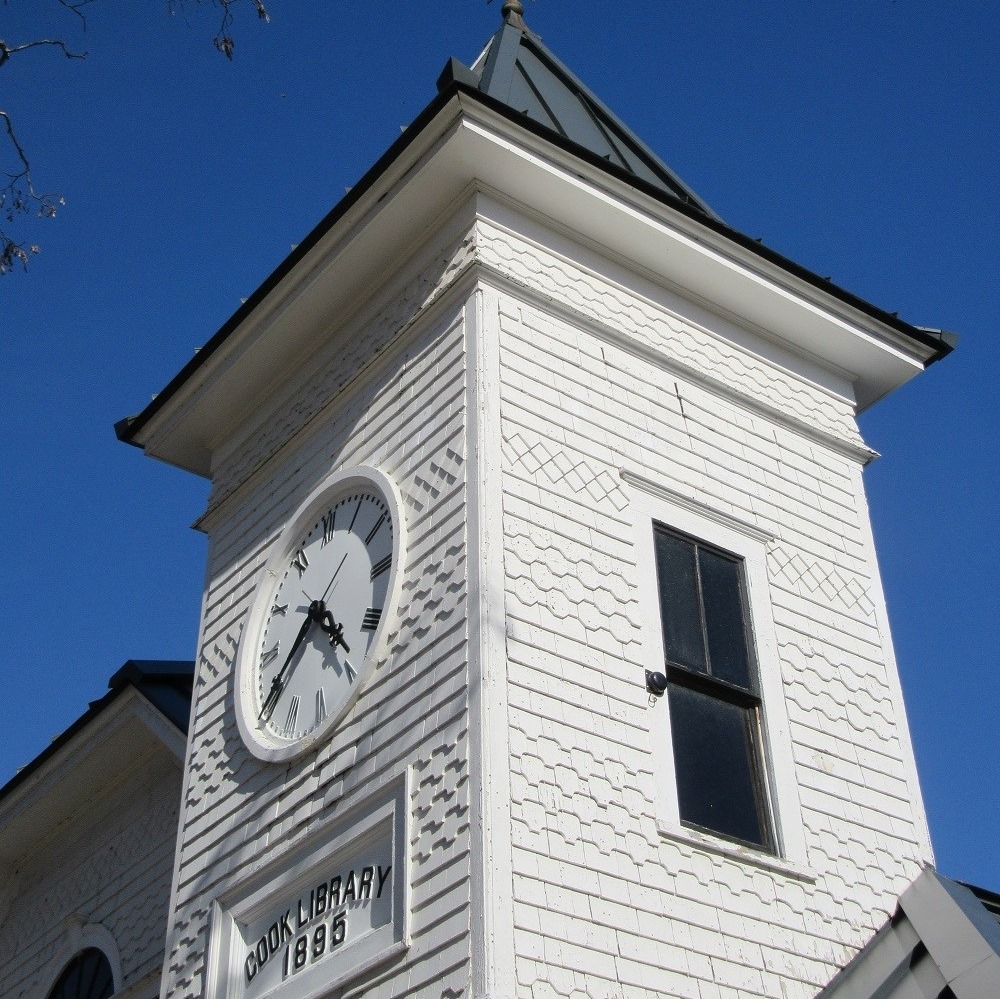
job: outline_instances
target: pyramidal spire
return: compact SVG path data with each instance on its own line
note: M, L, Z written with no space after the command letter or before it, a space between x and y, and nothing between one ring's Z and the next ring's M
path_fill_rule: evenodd
M503 19L506 23L514 27L523 30L527 29L523 18L524 12L524 8L521 0L505 0L501 11Z
M451 58L438 80L439 91L454 83L468 87L506 107L515 119L528 120L546 130L554 141L568 144L634 179L654 187L710 218L719 219L708 205L616 115L544 45L540 37L525 25L523 0L504 0L501 10L503 23L470 68Z

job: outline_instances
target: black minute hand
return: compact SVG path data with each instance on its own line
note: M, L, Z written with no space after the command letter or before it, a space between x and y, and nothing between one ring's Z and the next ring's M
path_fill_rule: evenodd
M260 720L268 721L280 697L284 684L284 676L296 653L306 636L313 621L313 608L311 605L309 612L304 620L282 667L272 680L270 690L259 715Z

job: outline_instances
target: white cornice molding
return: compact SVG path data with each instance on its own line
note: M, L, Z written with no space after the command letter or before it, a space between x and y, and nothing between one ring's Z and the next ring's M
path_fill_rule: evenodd
M637 260L636 248L645 250L652 274L661 274L666 260L660 240L667 236L675 251L684 249L699 265L709 267L715 280L736 268L798 307L799 315L825 316L843 331L921 367L934 351L890 326L665 203L548 142L532 136L533 148L525 147L525 132L512 122L476 103L464 108L468 132L495 147L495 155L487 159L491 167L482 171L480 178L524 204L534 204L551 216L560 217L559 207L582 194L588 199L590 211L570 212L583 226L571 225L571 229L596 238L599 245L606 245L608 212L631 221L632 238L622 244L625 258ZM546 178L560 182L570 194L563 198L530 198L532 182L540 188ZM503 163L504 153L519 160L516 171ZM714 281L702 281L697 286L711 287Z
M431 297L412 313L395 333L391 343L367 364L363 365L341 389L326 400L298 426L291 428L286 439L274 450L263 456L233 488L213 494L206 509L193 526L198 530L210 533L232 508L253 492L288 456L290 446L296 449L307 444L311 434L318 432L332 407L343 405L395 361L426 330L472 291L476 275L475 260L471 257L451 272ZM267 418L294 397L302 384L297 380L284 387L262 412ZM337 342L360 334L364 324L363 319L356 319L337 334ZM226 449L228 457L233 454L238 444L230 444ZM372 314L366 309L364 318Z
M766 545L776 540L774 535L748 522L720 510L691 496L683 494L628 469L620 469L620 477L629 485L652 497L672 504Z
M475 262L477 274L492 285L530 303L540 311L558 318L655 365L666 373L681 377L740 407L762 416L854 462L865 465L878 456L877 452L867 446L856 432L850 436L837 434L766 401L732 387L705 365L687 363L656 348L576 307L573 302L557 295L552 288L529 287L494 261L486 260L481 252L477 252ZM808 383L816 398L837 399L837 394L813 381L808 381L784 367L786 374L804 386ZM653 308L691 328L698 328L698 324L654 303ZM730 342L729 349L751 355L753 350ZM713 340L726 339L702 328L702 335ZM490 225L497 225L494 219L487 219ZM586 273L581 269L581 280Z

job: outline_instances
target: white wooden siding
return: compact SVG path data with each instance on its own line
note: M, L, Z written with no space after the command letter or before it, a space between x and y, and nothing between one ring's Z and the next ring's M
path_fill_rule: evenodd
M218 469L212 503L226 501L225 512L213 514L209 575L198 669L197 697L180 835L176 893L165 968L165 997L201 997L210 902L299 842L320 823L333 820L408 766L412 768L412 945L404 959L379 968L348 988L344 995L420 995L429 986L461 992L469 980L469 862L465 474L465 359L463 311L459 306L407 340L390 365L359 372L373 359L350 338L338 362L319 366L309 384L288 406L276 412ZM260 763L246 751L236 729L232 684L233 658L261 569L286 518L317 481L334 468L373 463L394 477L403 497L409 539L399 610L387 663L375 673L349 714L319 751L284 765ZM382 316L365 347L383 348L395 319ZM338 408L324 413L326 404L339 393Z
M691 304L698 321L684 322L681 297L669 295L670 311L617 282L534 243L483 225L480 251L505 281L499 316L513 853L518 996L811 997L890 915L898 895L930 856L905 728L876 608L881 598L857 471L865 453L847 393L837 394L787 358L780 364L731 337L728 318L710 329L704 308ZM637 601L637 562L623 469L770 534L766 566L791 738L768 752L790 752L801 803L799 821L806 845L806 868L747 862L727 851L659 835L655 813L655 769L664 763L648 693Z

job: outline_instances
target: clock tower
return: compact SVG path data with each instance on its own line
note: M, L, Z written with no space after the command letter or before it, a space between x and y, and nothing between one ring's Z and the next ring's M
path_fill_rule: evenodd
M451 59L432 100L396 143L142 413L119 424L120 437L213 483L200 525L210 542L163 978L163 999L316 999L327 996L813 996L877 930L931 854L864 497L861 471L871 457L855 415L950 351L948 335L911 325L825 281L729 227L525 27L520 3L505 3L503 25L471 67Z

